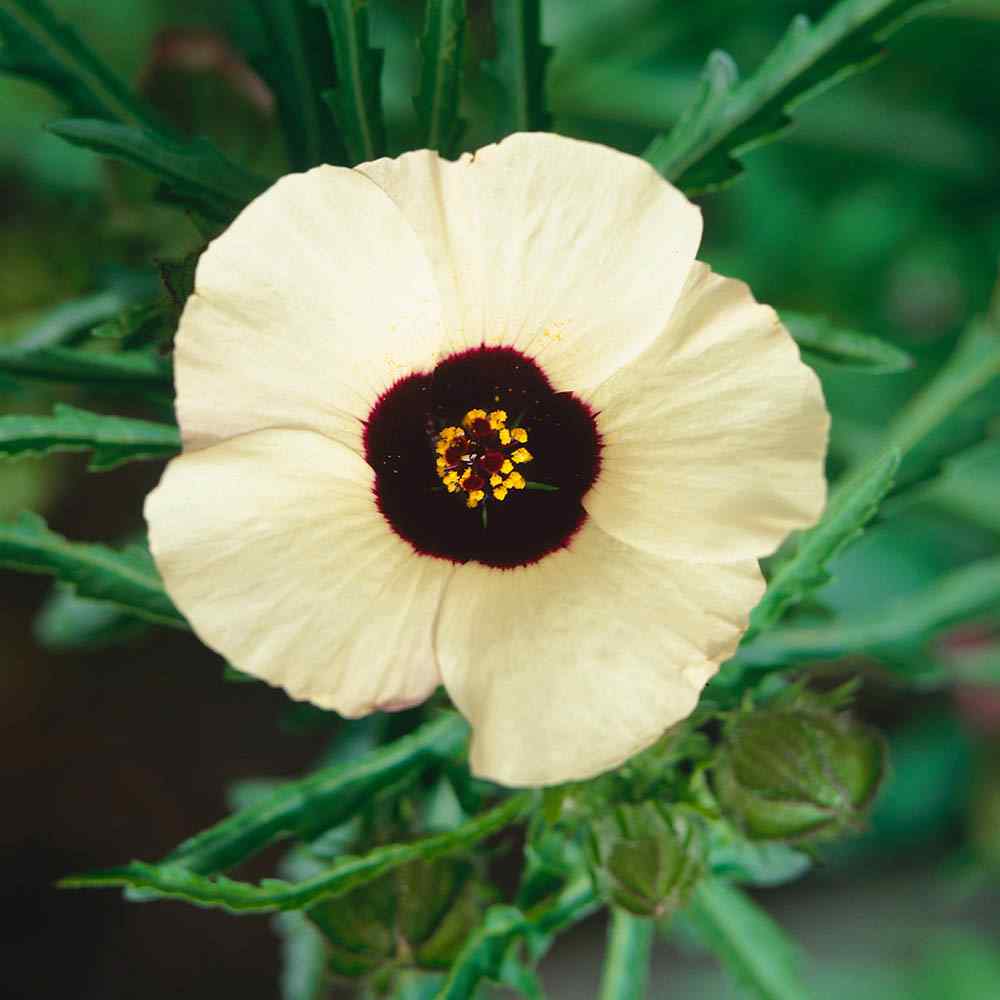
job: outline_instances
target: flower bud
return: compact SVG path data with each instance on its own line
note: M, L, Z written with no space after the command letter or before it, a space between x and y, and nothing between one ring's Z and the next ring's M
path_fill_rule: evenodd
M643 803L617 805L591 824L590 857L592 872L598 891L608 900L636 915L650 917L662 917L683 905L704 869L704 852L701 828L683 816L671 813L657 803L649 801Z
M798 702L741 713L730 719L710 777L719 805L726 815L749 839L797 841L830 838L850 829L859 829L878 791L886 768L886 747L880 734L845 715L829 711L820 700L801 696Z
M311 908L307 914L327 938L330 972L350 978L365 976L391 964L431 970L448 968L460 949L470 928L479 924L488 898L470 862L453 859L409 863L368 884Z

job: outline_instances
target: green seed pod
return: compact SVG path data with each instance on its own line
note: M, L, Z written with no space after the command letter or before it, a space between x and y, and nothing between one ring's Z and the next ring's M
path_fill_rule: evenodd
M661 917L683 906L704 869L705 859L701 828L685 817L671 813L657 803L619 804L592 823L589 850L592 873L599 892L608 900L636 915L650 917Z
M447 859L435 861L416 861L399 868L377 880L310 909L307 914L327 938L330 972L348 978L365 976L388 966L413 967L430 970L447 968L458 953L470 928L478 925L489 899L471 863L461 860Z
M877 793L886 769L886 750L882 735L845 715L831 712L818 700L804 696L791 704L741 713L727 721L725 737L711 772L711 781L722 812L750 839L796 841L828 839L848 830L860 828Z

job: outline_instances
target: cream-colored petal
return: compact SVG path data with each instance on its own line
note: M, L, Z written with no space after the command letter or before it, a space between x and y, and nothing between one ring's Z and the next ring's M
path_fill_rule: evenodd
M514 346L541 363L558 389L591 390L654 341L678 299L701 237L701 212L643 161L607 147L549 134L517 134L451 164L426 151L359 167L395 200L429 250L445 306L450 347L456 349L484 344Z
M248 431L277 427L307 428L328 435L361 452L362 423L379 394L403 374L433 365L441 346L440 308L429 263L414 232L389 198L375 185L353 170L327 166L285 177L248 206L202 256L196 273L196 290L183 313L176 345L177 410L186 448L198 448Z
M503 571L471 563L460 566L447 588L435 637L444 685L473 728L471 763L474 773L512 786L537 786L587 778L615 766L656 740L666 728L689 715L695 706L702 686L734 649L765 584L754 561L717 565L668 562L619 542L588 520L569 547L527 567Z
M603 442L601 476L582 502L593 518L613 536L667 558L717 562L758 557L774 551L790 531L813 524L824 508L826 487L824 466L829 420L818 378L800 359L797 347L771 308L758 304L744 283L718 276L698 263L662 336L631 364L612 377L591 396Z
M374 505L371 469L354 452L314 432L289 430L257 431L174 459L145 505L152 551L168 591L202 640L240 669L284 689L293 697L352 716L424 700L440 682L432 644L432 629L445 583L454 570L449 563L418 556L392 532Z

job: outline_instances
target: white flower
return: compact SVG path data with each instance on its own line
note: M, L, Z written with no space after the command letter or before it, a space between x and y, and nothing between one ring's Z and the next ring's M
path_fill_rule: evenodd
M548 135L521 134L450 163L425 150L349 168L324 167L282 179L247 208L202 257L175 346L178 411L185 447L146 504L153 551L169 591L203 640L240 669L347 717L418 703L442 683L473 727L471 766L481 775L512 785L541 785L584 778L621 763L694 709L703 685L734 650L764 586L756 558L774 550L789 531L813 523L825 502L823 466L828 420L819 385L771 308L757 304L744 284L717 276L694 260L701 232L700 212L642 161L608 148Z

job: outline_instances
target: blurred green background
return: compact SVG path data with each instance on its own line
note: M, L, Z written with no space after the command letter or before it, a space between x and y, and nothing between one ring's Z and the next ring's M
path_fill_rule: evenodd
M0 827L5 912L15 915L0 992L13 997L275 997L278 953L265 918L229 919L176 904L128 905L112 893L57 893L50 883L66 873L162 853L225 811L225 785L238 778L301 771L323 743L325 723L290 715L282 696L254 685L224 683L220 664L191 638L146 630L114 648L68 650L38 611L52 598L48 581L0 572L0 757L6 816ZM706 219L703 257L776 307L814 313L897 343L918 359L912 370L887 376L820 370L834 417L831 472L867 453L891 414L935 371L970 318L986 309L996 283L1000 235L998 67L1000 2L969 0L919 19L893 37L887 60L801 106L793 132L744 158L748 170L732 188L700 199ZM860 711L890 734L895 769L867 833L826 853L816 871L795 886L759 893L759 898L809 950L818 997L980 1000L1000 995L1000 608L992 617L948 636L919 656L950 671L971 655L992 665L986 680L915 690L868 668ZM149 262L195 250L204 240L183 213L149 203L150 182L130 168L109 164L46 133L42 125L62 112L32 85L0 78L0 340L10 340L51 321L53 307L72 299L85 312L101 294L124 297L155 279ZM555 130L641 152L654 133L671 125L691 97L707 53L721 46L750 72L774 46L794 13L821 15L829 3L731 0L544 0L543 35L554 48L547 86ZM265 173L282 170L282 148L264 92L250 69L257 43L243 3L184 0L53 0L52 6L180 127L212 135L233 157ZM1000 392L994 383L905 461L901 489L873 529L836 564L835 578L808 614L869 615L924 586L944 571L997 552L1000 516ZM159 473L144 465L88 477L81 459L0 464L0 517L30 506L72 539L118 540L141 528L140 501ZM412 145L421 3L371 0L373 43L387 50L383 86L393 152ZM491 141L494 80L482 67L495 46L488 3L470 2L464 148ZM662 942L654 963L653 997L731 996L712 960L692 948L681 930ZM589 996L599 977L602 926L593 922L562 939L542 970L554 997ZM0 412L43 410L67 391L0 383ZM941 454L958 454L936 478Z

